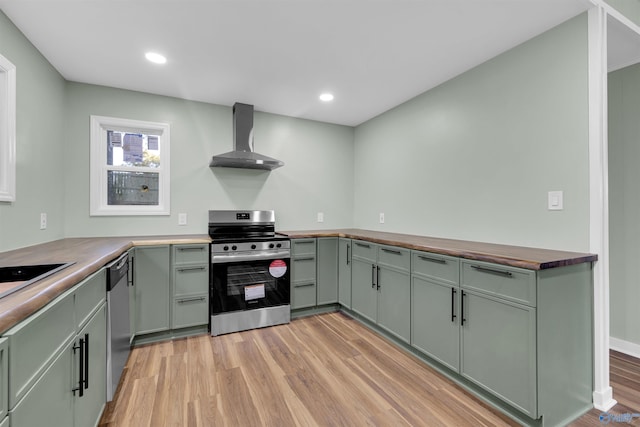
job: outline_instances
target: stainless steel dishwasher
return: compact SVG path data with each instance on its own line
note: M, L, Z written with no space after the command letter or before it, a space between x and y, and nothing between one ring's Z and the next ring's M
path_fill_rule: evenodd
M107 265L107 400L111 401L116 390L123 370L128 358L130 350L130 339L131 335L130 328L129 293L127 276L128 270L128 253L125 253L115 261Z

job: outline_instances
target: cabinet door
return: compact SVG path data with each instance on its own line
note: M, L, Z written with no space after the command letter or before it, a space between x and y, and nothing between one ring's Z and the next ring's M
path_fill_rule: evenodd
M0 420L4 418L8 413L8 342L8 338L0 338Z
M338 302L338 238L317 238L317 305L329 304Z
M74 420L73 410L74 406L72 388L76 385L72 382L74 375L72 371L73 359L73 340L65 346L52 363L19 403L10 411L11 427L57 426L73 426Z
M411 315L411 345L454 371L459 372L459 315L458 302L460 291L457 287L439 283L414 276L412 280Z
M338 279L339 303L347 308L351 308L351 277L352 273L351 268L351 239L340 238L339 241L338 266Z
M405 342L410 343L410 324L411 320L410 313L411 300L410 291L410 276L408 272L402 272L386 267L378 265L379 270L377 279L379 283L378 296L378 304L377 319L378 325L382 327ZM410 257L407 253L406 258Z
M76 339L77 344L80 338L88 337L88 345L84 348L88 348L88 366L85 371L89 376L82 396L75 395L75 426L92 426L97 425L106 401L106 308L104 304L95 314ZM77 384L80 366L79 359L79 352L75 355L74 374L74 384Z
M168 330L170 326L170 252L169 245L161 246L136 247L134 262L135 316L136 334L149 333Z
M376 268L375 263L355 257L352 260L352 310L375 323L377 318L377 291L375 282Z
M462 321L461 334L461 374L472 381L519 409L533 418L537 418L536 385L536 343L535 308L468 291L462 289L461 309Z

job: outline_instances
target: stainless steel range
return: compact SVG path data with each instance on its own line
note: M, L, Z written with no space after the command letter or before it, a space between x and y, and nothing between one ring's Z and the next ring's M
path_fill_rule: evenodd
M209 214L209 234L212 239L211 250L210 291L211 335L216 335L286 323L290 322L290 240L285 236L280 236L275 233L275 211L256 211L212 210Z

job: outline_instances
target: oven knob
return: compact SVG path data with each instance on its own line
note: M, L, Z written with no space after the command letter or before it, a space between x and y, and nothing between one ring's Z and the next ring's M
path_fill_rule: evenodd
M237 250L237 246L235 245L234 245L230 248L233 250Z
M270 245L269 243L269 248L274 248L274 244L272 242Z
M229 249L229 247L228 246L224 246L223 249L224 251L228 251Z
M256 249L256 245L254 244L252 244L251 247L251 249Z
M281 248L282 245L279 243L275 246L278 248Z

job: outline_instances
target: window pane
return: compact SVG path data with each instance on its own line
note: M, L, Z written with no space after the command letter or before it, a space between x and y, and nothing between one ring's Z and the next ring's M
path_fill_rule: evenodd
M112 130L107 130L107 165L114 166L134 166L156 168L160 166L160 136L156 135L149 135L142 133L135 133Z
M115 171L109 170L107 187L108 191L108 205L159 205L159 173L151 172L141 172Z

